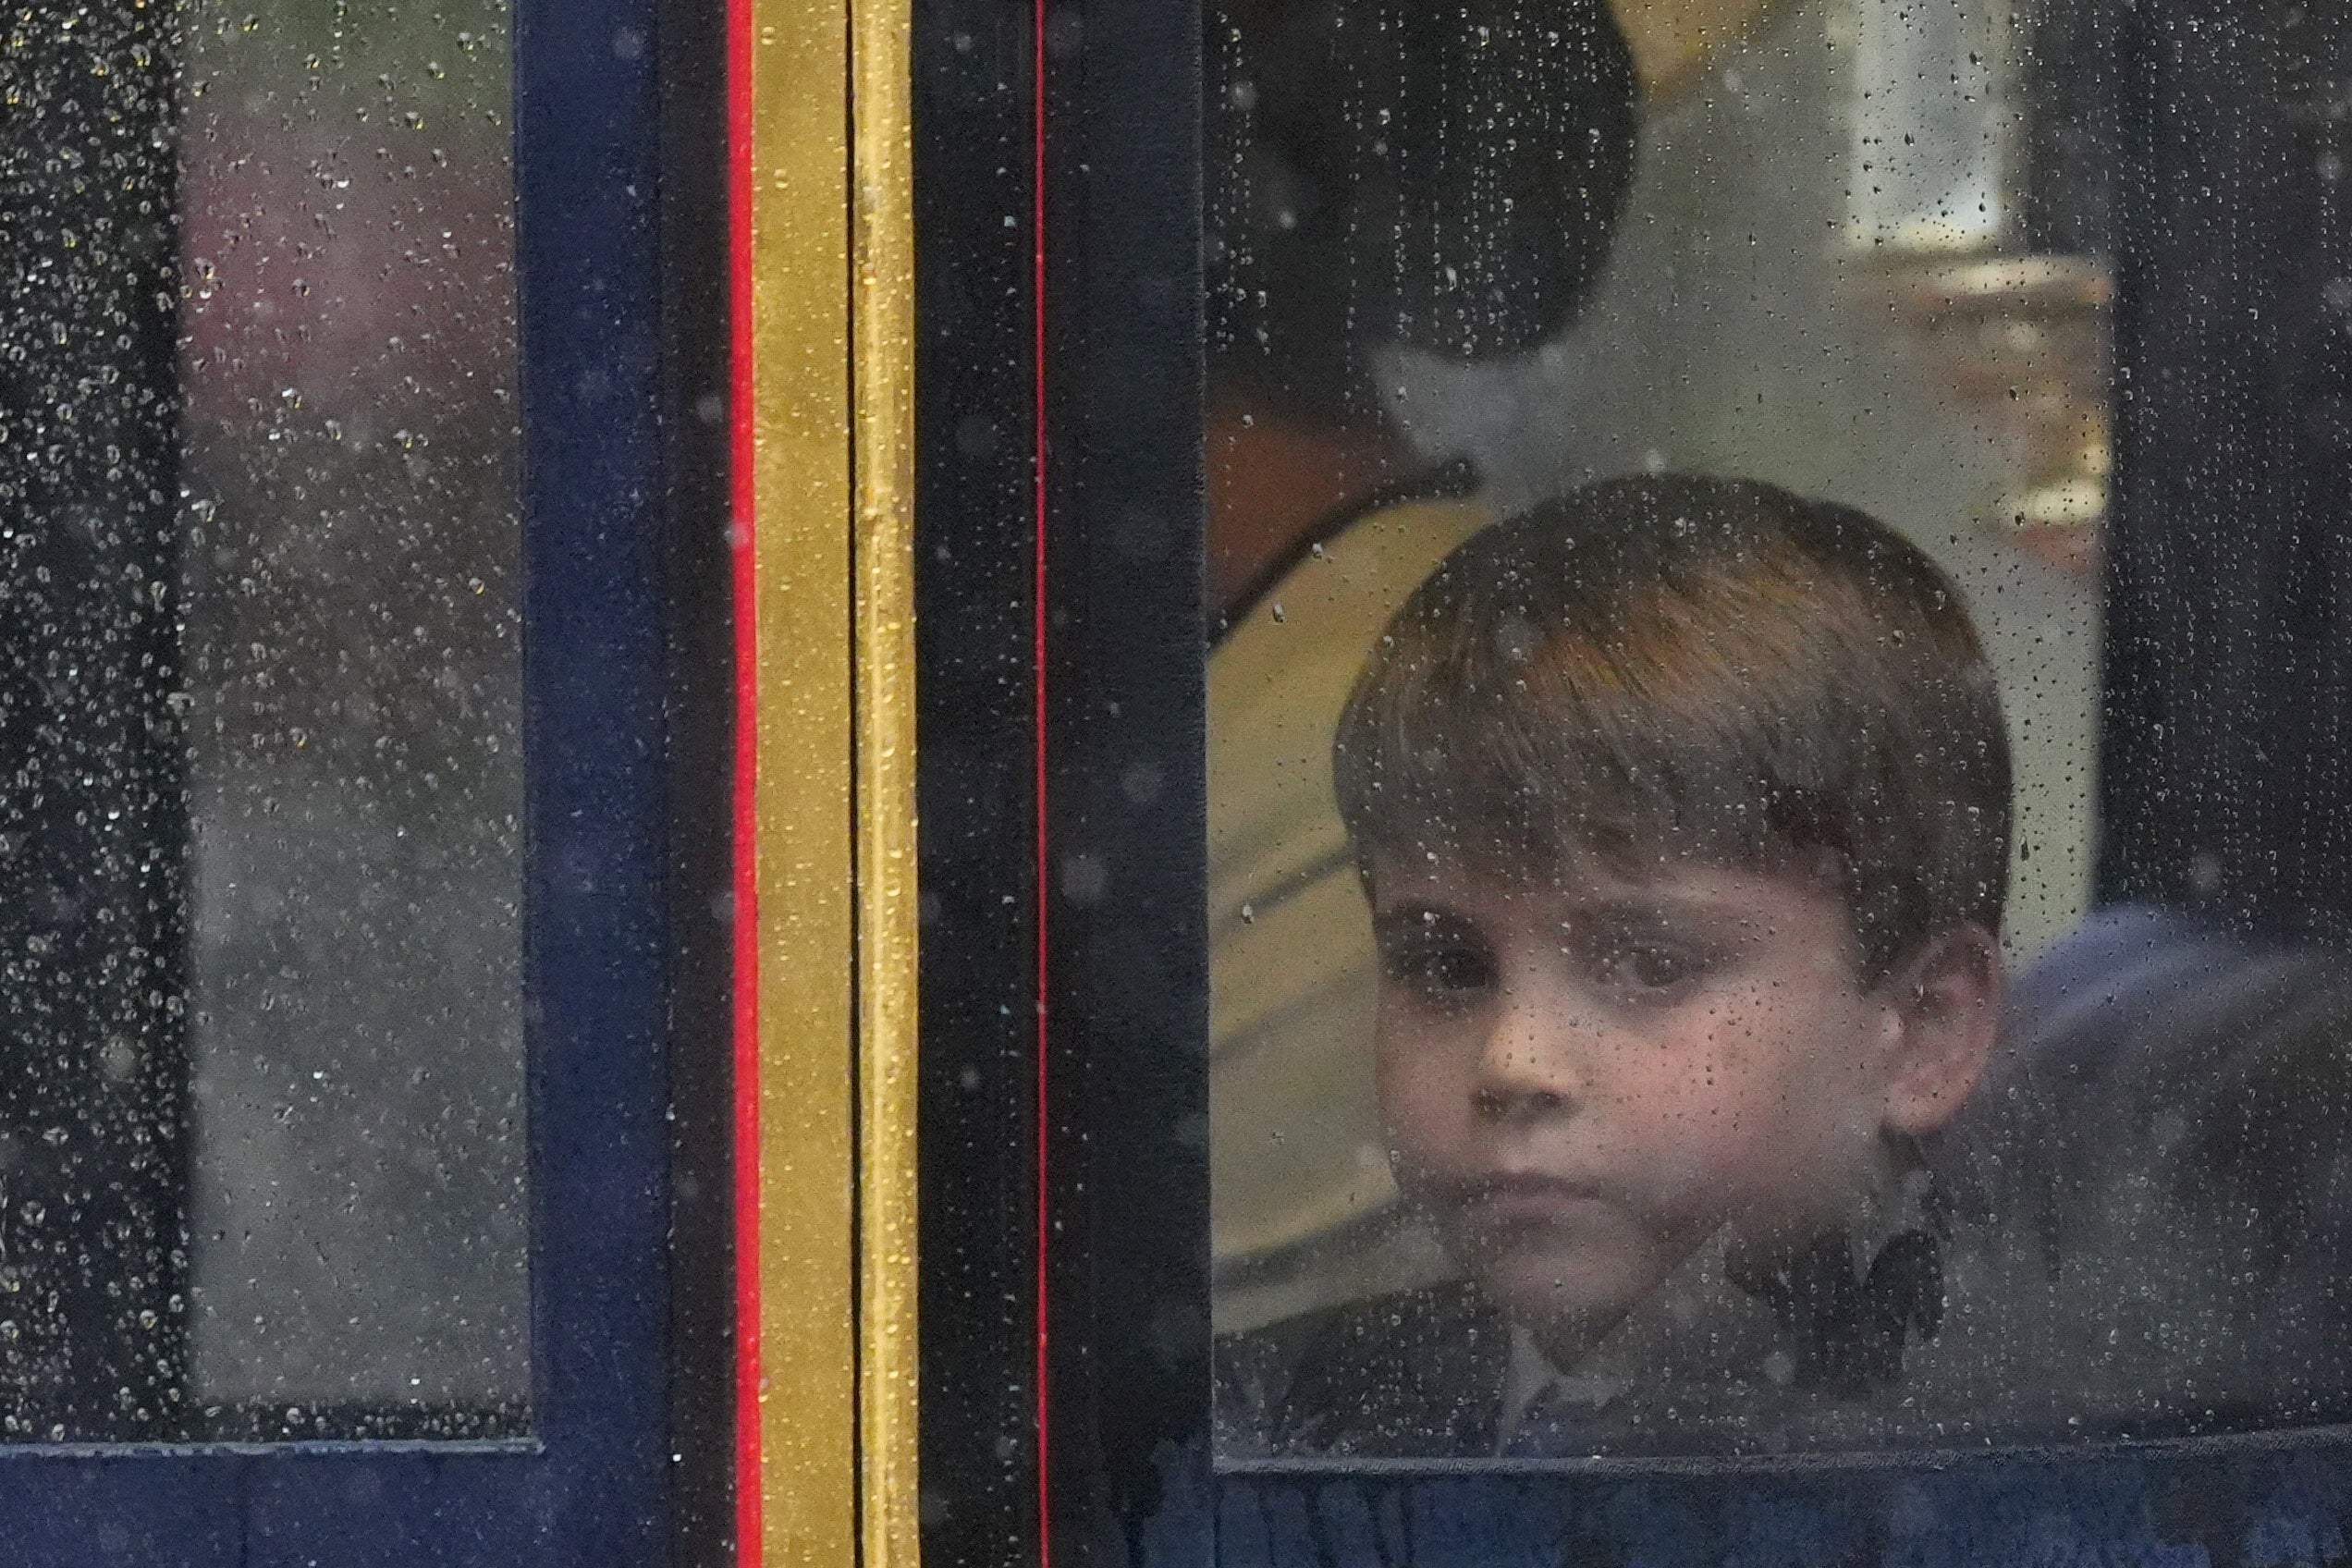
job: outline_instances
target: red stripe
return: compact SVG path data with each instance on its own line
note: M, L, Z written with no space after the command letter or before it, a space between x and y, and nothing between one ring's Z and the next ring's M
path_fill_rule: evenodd
M1049 1193L1048 1017L1047 1013L1049 872L1047 830L1047 0L1033 0L1033 269L1035 396L1034 492L1035 496L1034 619L1036 878L1035 1202L1036 1250L1035 1392L1039 1562L1042 1568L1051 1564L1051 1497L1049 1458L1047 1266Z
M733 783L733 1139L736 1350L736 1562L742 1568L759 1568L763 1556L763 1475L759 1391L762 1373L760 1244L761 1231L757 838L757 608L753 526L756 511L752 226L753 111L753 0L728 0L727 57L732 503L730 523L736 685Z

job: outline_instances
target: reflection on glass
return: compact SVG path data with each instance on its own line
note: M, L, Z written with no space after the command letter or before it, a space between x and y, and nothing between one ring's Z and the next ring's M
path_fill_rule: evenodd
M508 18L499 0L431 7L285 3L271 8L195 6L187 17L180 124L183 588L190 857L190 1369L193 1399L207 1407L264 1406L291 1436L332 1427L339 1411L443 1409L461 1434L509 1426L528 1387L520 906L521 782Z
M528 1383L520 941L521 789L508 34L501 0L432 7L300 0L237 7L200 3L26 9L0 43L10 110L0 141L9 217L0 311L0 527L10 582L0 707L9 780L0 828L9 1084L0 1097L0 1437L33 1440L497 1434L521 1428Z
M1210 586L1221 610L1208 668L1213 1170L1220 1447L1226 1458L1753 1452L2213 1433L2343 1418L2352 1406L2339 1253L2346 972L2335 948L2178 903L2093 905L2101 537L2111 500L2108 12L1838 0L1719 15L1699 65L1644 73L1638 39L1679 7L1539 0L1416 13L1231 0L1212 21ZM1381 223L1322 171L1357 165L1395 184ZM1415 195L1414 134L1446 147L1443 195Z

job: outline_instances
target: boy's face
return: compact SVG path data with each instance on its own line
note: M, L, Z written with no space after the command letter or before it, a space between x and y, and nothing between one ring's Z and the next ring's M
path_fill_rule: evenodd
M1506 881L1450 862L1373 857L1373 914L1382 968L1378 1021L1379 1096L1401 1184L1432 1215L1449 1252L1506 1311L1560 1347L1601 1334L1721 1226L1757 1240L1805 1233L1835 1217L1873 1168L1904 1026L1902 1008L1861 981L1853 924L1841 899L1813 878L1690 865L1631 882L1587 864L1544 882Z

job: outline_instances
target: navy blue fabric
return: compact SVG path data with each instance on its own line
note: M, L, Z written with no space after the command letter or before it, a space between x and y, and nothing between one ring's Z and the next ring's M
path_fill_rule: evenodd
M2352 1248L2322 1259L2310 1250L2347 1143L2329 1123L2309 1130L2308 1146L2250 1146L2236 1159L2212 1144L2260 1107L2267 1085L2289 1073L2318 1101L2343 1092L2342 1046L2352 1020L2352 962L2339 948L2283 928L2260 931L2162 905L2125 903L2099 911L2049 949L2015 985L2000 1055L1954 1140L1991 1158L1948 1163L1951 1188L1963 1198L2050 1208L2049 1225L2061 1225L2069 1196L2110 1184L2125 1166L2159 1182L2259 1163L2278 1182L2310 1188L2293 1207L2305 1230L2295 1250L2305 1263L2352 1278ZM1975 1192L1973 1178L1991 1167L2008 1192ZM2014 1191L2020 1179L2038 1191Z
M207 1452L0 1450L0 1562L21 1564L294 1565L647 1563L666 1557L668 1521L665 1341L667 929L661 449L655 418L660 366L655 5L649 0L518 0L516 128L524 464L529 1042L535 1439L497 1444L344 1444Z
M2012 991L2011 1050L2035 1059L2043 1070L2078 1081L2121 1068L2133 1048L2191 1049L2196 1025L2262 1009L2275 995L2321 980L2334 962L2317 944L2248 936L2182 911L2157 905L2125 903L2096 912L2027 968Z

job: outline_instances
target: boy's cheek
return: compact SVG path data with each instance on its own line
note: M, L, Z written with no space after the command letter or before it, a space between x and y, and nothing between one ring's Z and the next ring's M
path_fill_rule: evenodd
M1644 1140L1640 1146L1613 1151L1612 1165L1637 1173L1646 1208L1660 1219L1687 1219L1721 1209L1738 1184L1725 1169L1727 1162L1717 1130L1684 1122L1660 1136Z
M1808 1173L1822 1163L1817 1132L1801 1125L1817 1110L1794 1085L1770 1078L1748 1078L1733 1064L1718 1061L1710 1067L1628 1086L1625 1096L1590 1123L1595 1153L1607 1168L1625 1173L1655 1223L1668 1227L1708 1226L1803 1204L1813 1182Z
M1403 1121L1419 1127L1438 1121L1449 1108L1467 1108L1471 1099L1470 1065L1440 1033L1394 1017L1393 1010L1383 1008L1376 1033L1374 1062L1376 1096L1384 1116L1393 1125Z
M1467 1117L1450 1114L1449 1100L1454 1098L1426 1071L1382 1072L1378 1080L1377 1096L1392 1167L1403 1176L1407 1170L1442 1162L1443 1157L1461 1139L1458 1124Z

